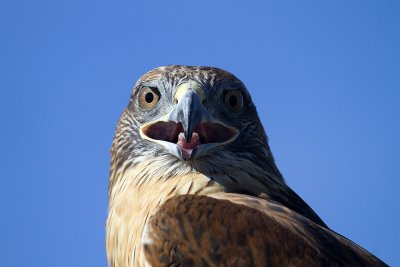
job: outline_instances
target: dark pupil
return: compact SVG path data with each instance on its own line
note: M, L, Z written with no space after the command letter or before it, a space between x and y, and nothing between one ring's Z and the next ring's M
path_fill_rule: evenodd
M145 101L148 103L152 103L154 99L153 93L149 92L147 93L146 93L145 97Z
M230 99L228 100L230 105L233 107L237 105L237 100L236 96L232 95L228 98Z

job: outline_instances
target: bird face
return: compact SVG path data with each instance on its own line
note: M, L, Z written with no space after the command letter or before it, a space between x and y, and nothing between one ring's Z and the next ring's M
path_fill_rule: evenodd
M207 100L207 93L200 84L192 80L182 82L174 91L173 102L171 110L157 119L151 121L141 126L139 130L141 137L145 140L156 143L165 148L168 152L182 160L188 160L197 158L206 155L219 146L228 144L235 140L239 134L239 129L228 125L223 122L217 117L209 113L206 106ZM141 87L139 91L138 101L141 108L146 109L156 108L161 96L157 88ZM231 89L224 92L225 104L227 109L240 112L243 107L243 96L239 89Z
M231 74L219 69L209 68L170 66L153 70L142 77L135 85L128 108L135 122L134 128L141 141L141 146L147 148L157 154L168 153L183 161L191 161L209 156L218 151L226 151L227 145L234 149L235 145L242 145L245 140L241 140L241 132L256 131L259 121L248 92L242 82ZM256 139L265 136L254 133Z
M259 182L250 183L248 179L264 181L266 176L282 180L281 176L275 164L267 142L267 139L250 96L244 84L232 74L220 69L209 67L175 66L167 66L154 69L142 76L135 85L131 95L130 101L119 121L111 150L111 180L113 185L115 176L138 164L150 164L152 171L157 170L157 174L147 174L146 180L159 175L167 178L178 173L183 174L193 172L199 172L214 178L226 186L226 180L230 183L229 187L235 187L236 182L251 186L254 192L259 186ZM234 177L241 177L242 181L236 181ZM232 175L232 179L226 179L227 174Z

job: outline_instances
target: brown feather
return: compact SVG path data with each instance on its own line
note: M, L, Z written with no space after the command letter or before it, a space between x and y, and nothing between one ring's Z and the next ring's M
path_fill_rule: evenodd
M295 212L277 203L249 196L236 194L219 193L211 196L202 196L188 195L172 198L166 202L150 220L148 237L152 241L145 245L145 251L146 257L152 266L386 266L384 263L357 245L333 232L314 223Z

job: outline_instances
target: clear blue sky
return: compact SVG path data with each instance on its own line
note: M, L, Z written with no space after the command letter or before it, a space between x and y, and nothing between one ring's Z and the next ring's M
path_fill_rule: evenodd
M265 127L277 162L289 185L309 203L331 228L363 246L391 265L400 267L400 211L398 198L400 183L400 4L396 1L246 1L142 1L141 5L133 1L16 1L1 1L0 14L0 108L1 130L0 176L1 182L0 207L0 256L2 266L106 266L105 245L105 221L107 214L107 194L109 159L108 153L118 117L127 103L131 88L139 76L154 67L169 64L208 65L224 68L234 73L245 82L252 94Z

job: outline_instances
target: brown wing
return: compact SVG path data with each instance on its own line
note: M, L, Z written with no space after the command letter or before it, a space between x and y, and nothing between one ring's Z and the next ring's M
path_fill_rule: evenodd
M151 219L148 225L147 242L144 246L146 257L152 266L388 266L359 246L327 229L321 227L295 212L288 209L280 204L244 195L223 193L212 197L192 195L186 195L175 197L167 201Z

